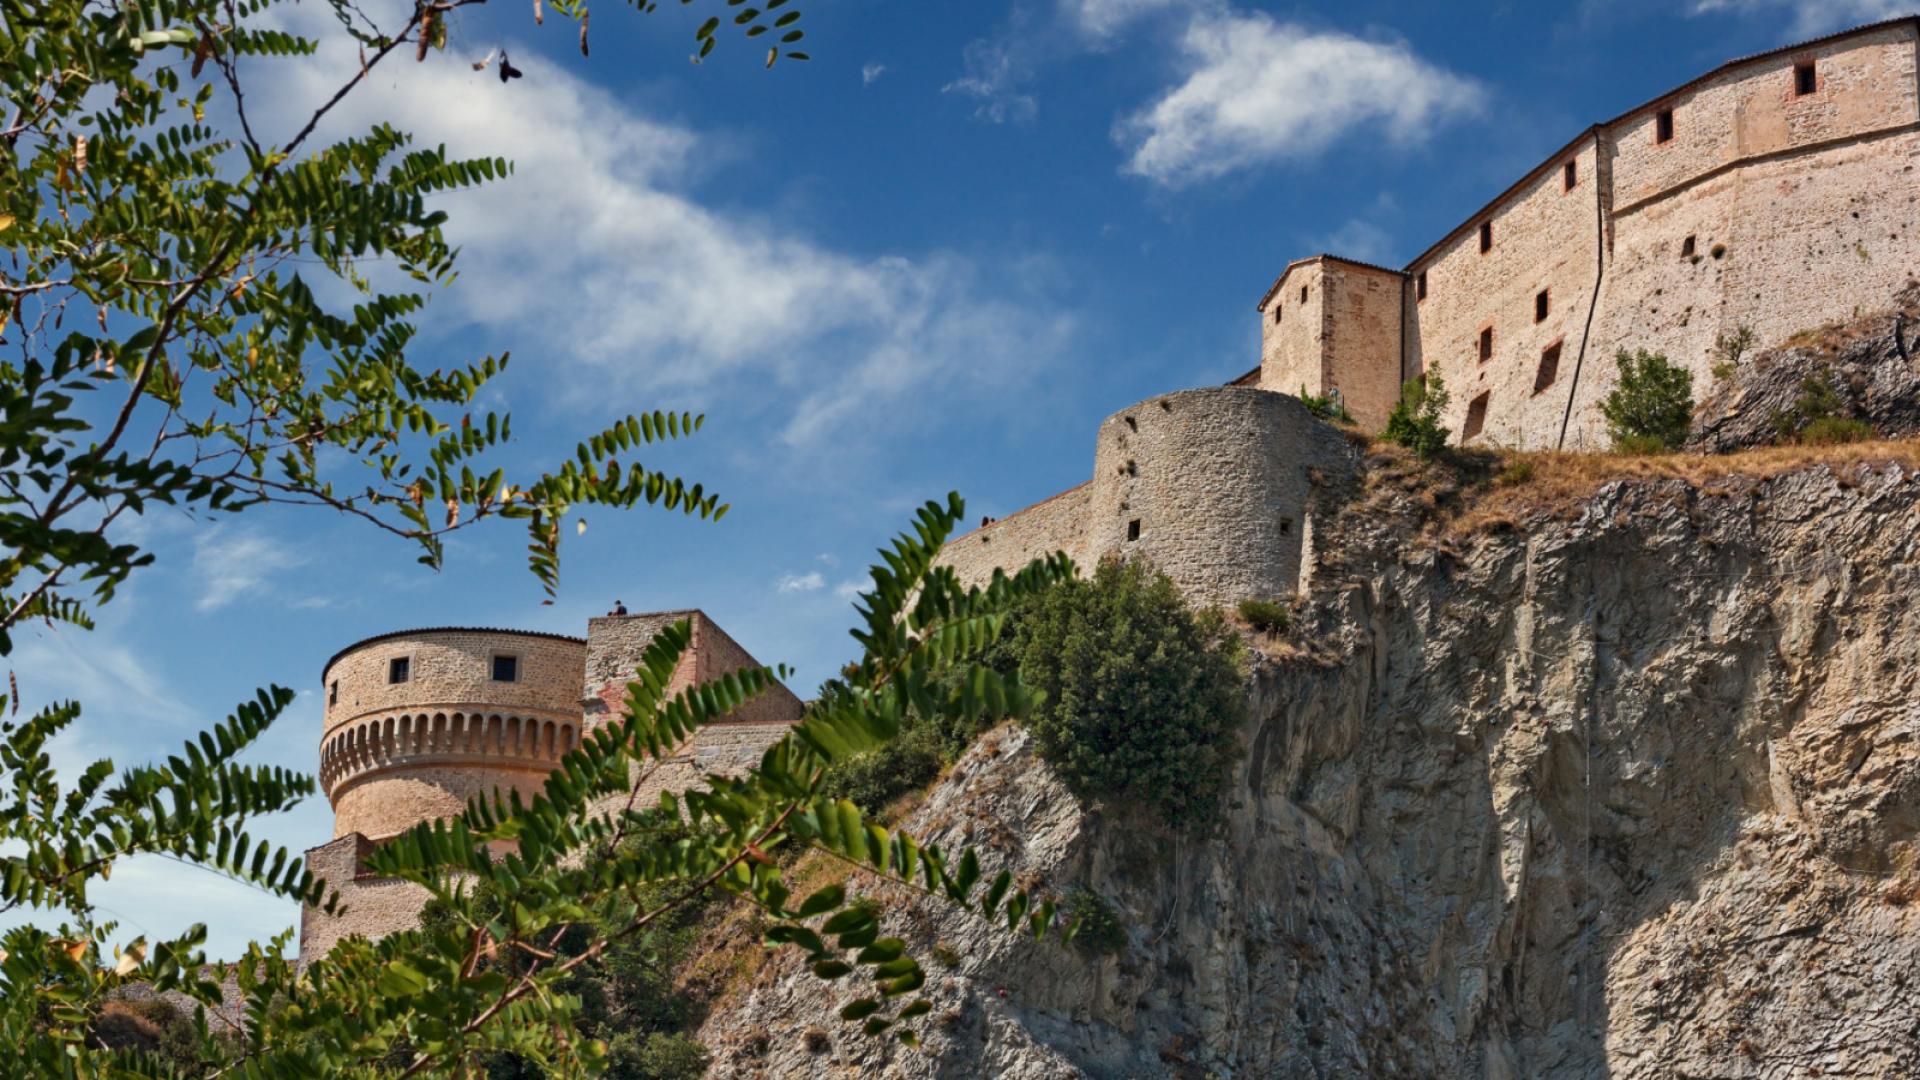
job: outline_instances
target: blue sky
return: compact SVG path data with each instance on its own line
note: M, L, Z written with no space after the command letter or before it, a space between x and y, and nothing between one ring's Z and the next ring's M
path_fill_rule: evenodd
M489 398L516 415L511 461L538 468L604 421L655 407L708 412L703 433L645 459L718 489L734 508L717 526L654 512L588 515L585 534L566 533L562 595L544 607L511 526L460 535L441 574L414 565L411 548L316 512L286 510L221 521L157 511L130 528L160 559L103 611L95 634L28 632L12 659L26 707L78 696L87 712L58 759L155 757L268 682L303 692L258 759L311 769L320 728L319 666L339 647L369 634L418 625L480 624L576 633L619 597L634 611L701 606L764 661L795 664L803 696L851 654L849 599L872 554L920 501L961 490L973 515L1001 515L1086 479L1099 419L1143 396L1230 379L1258 363L1255 302L1287 260L1324 250L1394 265L1406 261L1579 131L1734 56L1914 9L1910 0L1585 0L1581 2L1265 4L1239 0L1022 0L967 3L801 0L813 60L765 70L737 37L698 68L686 62L701 9L665 4L651 17L611 4L594 19L591 60L579 57L570 23L536 25L518 2L461 12L446 56L384 68L329 123L335 135L383 116L457 152L513 157L511 180L449 201L464 277L428 308L419 363L430 368L510 349L514 361ZM121 868L99 899L133 933L208 921L217 957L293 922L293 908L182 865L148 860ZM273 130L290 129L351 60L332 50L252 95ZM320 798L269 828L297 850L329 839L331 815ZM509 86L467 65L499 46L527 76ZM329 18L311 1L287 18L324 36Z

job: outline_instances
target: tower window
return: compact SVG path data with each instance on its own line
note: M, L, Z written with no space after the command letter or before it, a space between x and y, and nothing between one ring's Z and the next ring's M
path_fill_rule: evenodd
M1462 436L1463 442L1480 434L1484 427L1490 399L1490 391L1482 393L1472 400L1469 407Z
M1795 96L1805 96L1814 93L1817 88L1817 75L1814 61L1808 60L1794 64Z
M1306 285L1302 285L1300 291L1300 301L1304 304L1308 298L1308 288Z
M1283 317L1283 305L1279 303L1275 303L1273 310L1273 321L1277 324L1281 322Z
M1493 327L1485 327L1480 332L1478 342L1478 357L1481 362L1489 361L1493 354Z
M338 699L339 682L336 680L330 684L328 702L329 706L337 705Z
M1127 529L1127 538L1128 542L1134 542L1139 540L1141 533L1141 523L1140 519L1133 519L1129 521Z
M1427 272L1423 270L1418 273L1416 280L1416 300L1423 301L1427 298L1428 292L1428 285Z
M398 684L408 682L410 678L410 657L392 657L389 662L388 677L388 684Z
M1682 258L1691 258L1695 256L1697 247L1695 235L1688 235L1683 241L1681 252Z
M1670 109L1663 109L1658 112L1656 119L1656 143L1664 143L1671 141L1674 137L1674 111Z
M1543 350L1537 371L1533 392L1537 394L1549 387L1555 381L1563 343L1557 341Z
M1550 301L1549 290L1542 290L1535 296L1534 315L1536 323L1545 321L1548 316L1550 308Z
M1571 191L1576 187L1578 181L1577 166L1577 160L1568 160L1563 166L1563 176L1564 190Z
M1479 229L1479 248L1482 253L1490 252L1493 244L1493 229L1491 221L1481 222Z
M492 681L509 683L518 682L517 657L509 654L497 654L492 657Z

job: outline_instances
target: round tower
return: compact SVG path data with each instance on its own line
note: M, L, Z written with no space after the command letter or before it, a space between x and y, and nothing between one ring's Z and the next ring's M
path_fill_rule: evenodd
M373 841L382 840L425 820L451 817L473 796L486 791L512 789L531 796L580 736L586 645L583 639L543 633L484 629L440 628L390 633L366 639L338 652L323 669L324 717L318 778L335 811L335 838L357 833Z
M1093 480L1085 518L1084 553L1090 563L1111 555L1147 558L1191 599L1222 604L1290 596L1304 585L1301 569L1310 563L1310 515L1319 481L1350 468L1352 451L1339 431L1318 421L1294 396L1248 387L1227 386L1177 392L1145 400L1108 418L1099 429Z

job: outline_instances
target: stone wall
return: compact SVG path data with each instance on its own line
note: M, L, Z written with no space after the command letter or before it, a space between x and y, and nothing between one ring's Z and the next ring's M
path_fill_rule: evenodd
M395 931L412 927L430 896L426 888L396 879L369 877L362 872L362 863L376 846L364 836L350 833L304 853L307 871L326 880L330 887L338 891L342 909L337 916L328 916L316 909L303 909L299 946L300 957L309 959L325 955L341 939L358 934L375 940Z
M1262 328L1261 386L1284 393L1319 395L1326 393L1327 366L1325 362L1327 321L1323 285L1324 257L1317 256L1294 262L1287 267L1260 305Z
M590 728L619 714L624 705L627 684L633 680L645 649L662 629L678 620L690 623L691 642L669 681L668 694L676 694L718 676L748 667L759 666L759 662L702 611L692 610L602 617L589 620L585 689L581 699ZM804 706L784 685L776 685L723 722L791 724L798 721Z
M1011 573L1037 559L1063 550L1084 567L1088 559L1083 543L1083 523L1092 485L1083 484L949 541L943 548L936 562L952 567L964 585L977 586L987 584L996 568Z
M1314 418L1296 398L1259 389L1222 387L1184 391L1150 399L1107 419L1098 431L1092 492L1084 528L1089 564L1109 555L1149 560L1195 602L1231 604L1245 598L1291 597L1300 585L1302 543L1313 507L1317 476L1349 468L1351 449L1339 432Z
M1327 257L1322 263L1322 290L1325 312L1322 387L1338 389L1347 412L1364 428L1376 431L1382 429L1401 392L1402 332L1403 308L1407 305L1404 274Z

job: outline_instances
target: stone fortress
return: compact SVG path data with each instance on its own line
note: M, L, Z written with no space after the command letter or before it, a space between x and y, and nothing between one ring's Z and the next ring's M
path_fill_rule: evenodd
M593 729L617 716L642 652L659 630L677 620L689 619L693 638L669 685L674 692L757 662L703 612L695 610L594 618L584 639L540 632L465 628L420 629L379 635L348 646L329 660L322 672L325 702L318 777L335 813L334 839L305 853L307 868L339 891L343 909L336 915L303 909L299 950L303 960L323 955L339 939L353 933L375 938L413 924L428 896L411 883L366 875L363 860L382 842L423 821L452 817L475 795L497 790L535 795L562 756ZM671 756L635 778L641 804L696 786L708 775L742 773L801 716L802 704L787 688L777 685L738 713L699 731Z
M1354 461L1343 440L1291 395L1337 395L1362 428L1380 431L1405 381L1438 368L1453 398L1446 421L1458 443L1528 448L1602 449L1607 440L1599 406L1616 382L1615 351L1648 348L1693 371L1697 389L1710 385L1716 340L1745 327L1758 347L1884 306L1920 267L1920 19L1911 15L1736 60L1606 122L1590 127L1399 271L1324 253L1290 263L1257 303L1262 329L1261 365L1227 386L1165 395L1116 413L1098 429L1093 480L954 539L941 556L972 584L1058 549L1083 565L1112 554L1147 556L1195 600L1224 603L1290 595L1308 584L1316 492Z

